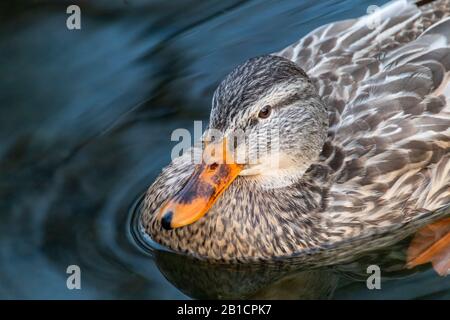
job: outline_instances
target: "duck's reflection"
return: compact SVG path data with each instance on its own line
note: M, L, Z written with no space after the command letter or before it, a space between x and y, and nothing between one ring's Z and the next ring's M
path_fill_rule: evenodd
M169 281L184 293L193 298L205 299L329 299L337 286L338 275L331 269L301 270L295 270L287 264L280 263L268 265L250 265L246 264L230 265L213 264L182 255L161 251L163 252L155 252L155 260L160 270Z
M331 299L336 289L353 282L365 282L371 274L367 272L368 266L375 265L380 267L383 280L404 278L425 268L418 268L411 270L405 269L405 249L410 241L406 239L396 244L381 250L373 251L358 257L350 263L310 269L305 266L303 268L289 260L260 264L234 264L236 265L210 263L187 256L165 251L154 251L153 255L160 271L171 283L188 296L199 299Z

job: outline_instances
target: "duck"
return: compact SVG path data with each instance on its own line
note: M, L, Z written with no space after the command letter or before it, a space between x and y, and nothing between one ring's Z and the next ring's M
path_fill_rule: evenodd
M188 150L165 167L146 192L141 211L141 228L157 243L177 253L220 263L245 263L278 261L288 259L300 264L327 265L348 261L362 253L391 245L410 236L419 234L425 227L436 223L440 232L439 245L417 245L408 267L433 261L446 273L450 268L448 251L450 247L450 91L450 0L439 0L414 3L405 0L391 1L370 15L328 24L312 31L297 42L278 52L251 58L233 69L218 86L213 95L209 123L198 146ZM445 257L445 261L434 261L435 257Z

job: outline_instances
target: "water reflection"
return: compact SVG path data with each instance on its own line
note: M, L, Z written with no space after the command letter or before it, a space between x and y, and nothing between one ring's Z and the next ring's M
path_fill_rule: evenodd
M331 297L337 285L338 275L330 270L308 270L302 271L290 270L289 265L228 265L216 265L192 259L187 257L162 251L155 254L155 260L160 270L170 282L190 297L204 299L325 299Z

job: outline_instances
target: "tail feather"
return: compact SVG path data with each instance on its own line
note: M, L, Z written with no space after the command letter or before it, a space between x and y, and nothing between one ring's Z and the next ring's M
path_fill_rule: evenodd
M415 236L409 247L407 254L407 267L412 268L416 266L431 262L434 268L439 275L444 276L450 274L450 218L448 218L431 224L421 229Z

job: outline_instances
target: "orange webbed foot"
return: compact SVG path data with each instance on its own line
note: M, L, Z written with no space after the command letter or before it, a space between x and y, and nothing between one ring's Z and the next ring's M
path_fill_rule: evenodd
M435 270L439 275L444 276L448 275L450 272L450 218L449 218L427 225L416 233L407 251L407 267L412 268L419 265L431 262Z

